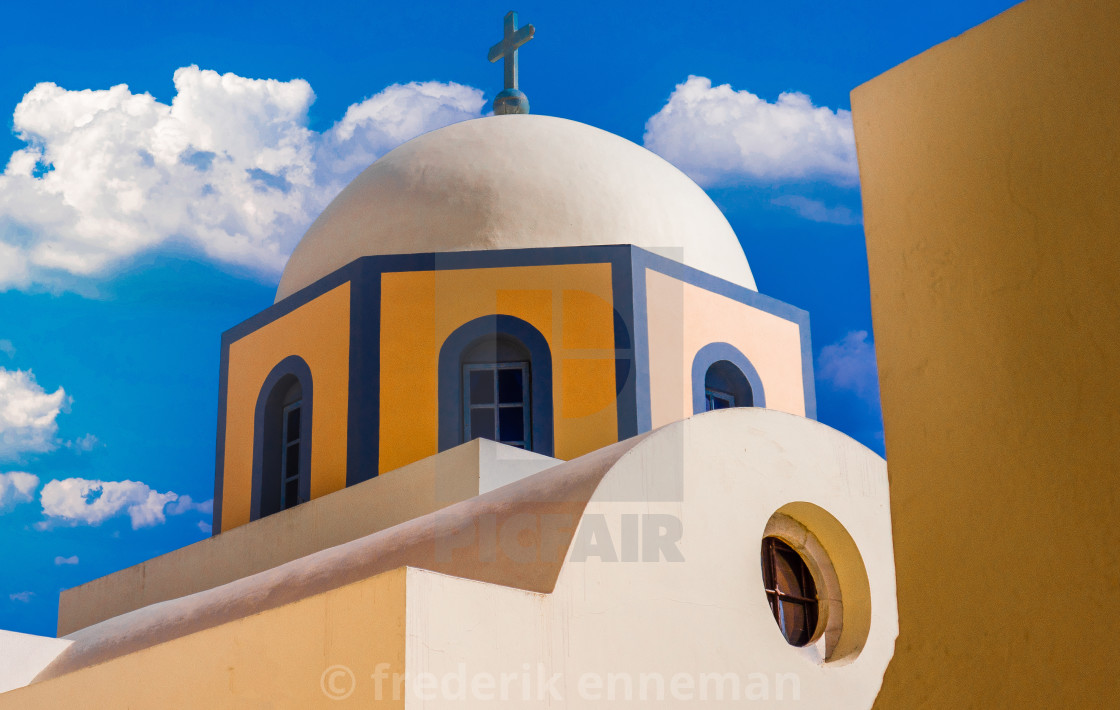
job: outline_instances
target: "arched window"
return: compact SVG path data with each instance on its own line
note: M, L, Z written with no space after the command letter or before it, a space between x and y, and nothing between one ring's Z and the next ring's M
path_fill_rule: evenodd
M765 399L761 381L757 372L748 359L737 349L726 343L712 343L700 349L694 359L692 367L693 397L693 413L736 407L765 407Z
M753 393L751 387L744 374L733 364L726 360L721 360L710 365L706 372L704 381L705 395L705 411L737 407L748 407L753 406Z
M294 380L287 389L281 403L281 437L279 442L280 452L280 469L279 482L280 496L279 509L283 510L293 507L303 501L300 496L299 488L300 472L300 449L301 445L300 428L302 397L302 388L298 380Z
M251 518L256 519L293 507L310 499L311 379L309 369L301 358L291 357L281 362L267 378L258 400L254 452L254 473Z
M456 329L441 346L439 358L439 450L445 450L476 438L485 438L548 455L553 453L552 359L548 343L540 332L526 321L507 315L492 315L473 320Z
M522 344L509 336L498 334L481 338L464 352L462 357L463 441L469 441L475 438L484 438L520 448L532 449L531 411L531 356Z

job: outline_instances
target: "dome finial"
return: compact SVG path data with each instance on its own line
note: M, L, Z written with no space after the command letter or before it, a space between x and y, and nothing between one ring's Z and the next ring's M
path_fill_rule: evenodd
M518 48L534 36L535 28L530 23L519 29L517 28L517 12L511 11L504 16L504 39L491 47L488 56L490 63L504 57L504 72L505 88L494 99L493 107L495 115L512 114L529 114L529 105L527 97L518 87Z

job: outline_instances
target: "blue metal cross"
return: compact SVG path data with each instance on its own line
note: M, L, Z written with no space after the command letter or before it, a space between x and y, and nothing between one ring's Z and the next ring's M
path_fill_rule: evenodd
M504 59L504 90L495 97L494 108L496 114L515 113L528 113L528 100L518 87L518 49L533 37L535 30L534 26L529 24L517 29L517 12L511 11L504 16L504 39L491 47L488 56L489 62L495 62L500 58Z

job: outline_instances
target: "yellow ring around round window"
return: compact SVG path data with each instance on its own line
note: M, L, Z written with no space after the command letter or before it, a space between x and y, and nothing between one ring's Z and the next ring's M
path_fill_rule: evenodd
M816 505L805 502L793 502L783 506L771 516L765 527L763 538L772 537L788 544L805 562L816 586L817 608L817 622L810 638L803 648L831 664L855 660L869 636L871 617L871 594L866 568L857 546L842 524L831 513Z

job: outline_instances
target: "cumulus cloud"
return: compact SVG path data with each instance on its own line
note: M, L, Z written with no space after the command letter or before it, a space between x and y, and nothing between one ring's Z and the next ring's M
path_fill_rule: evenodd
M83 436L74 440L66 442L67 447L79 453L92 451L99 444L99 439L91 433L88 433Z
M70 565L76 565L79 563L79 559L77 555L75 555L68 557L56 556L53 563L57 566Z
M879 393L878 376L873 343L868 340L868 332L862 330L849 333L839 341L822 348L818 361L818 373L821 378L831 384L835 389L850 391L867 400L878 401Z
M305 80L253 79L187 66L174 72L175 97L167 105L146 94L133 94L125 84L102 90L68 90L49 82L36 85L14 109L13 130L27 146L13 153L0 179L0 288L66 283L66 279L101 273L121 260L174 239L188 242L215 261L246 266L263 273L276 273L312 219L345 184L379 155L422 132L480 115L484 100L479 90L453 83L430 82L395 85L349 108L334 126L321 134L308 128L308 109L315 95Z
M844 225L857 225L862 224L862 217L845 206L828 207L823 202L798 195L785 195L771 199L773 204L790 208L800 216L811 221Z
M211 499L197 503L192 500L191 496L187 495L182 495L167 507L166 512L169 515L179 515L194 511L206 514L212 513L213 509L213 500Z
M0 511L6 510L19 503L28 502L33 499L35 490L39 487L40 480L37 476L24 472L14 471L0 474Z
M29 591L17 592L9 595L9 600L24 603L29 603L36 593Z
M57 416L69 405L69 399L61 386L52 394L43 389L36 381L32 372L19 370L11 371L0 367L0 459L12 459L29 452L47 452L57 447Z
M0 339L0 352L6 355L10 358L14 357L16 351L12 341L5 339Z
M325 198L329 199L358 173L383 154L400 144L427 131L467 119L479 117L484 103L482 91L455 83L414 82L403 85L393 85L364 101L350 106L340 120L320 137L316 165L320 171L319 184L336 186Z
M76 525L80 524L97 525L110 518L120 515L128 514L133 529L153 526L165 522L165 507L180 497L174 492L159 493L140 481L106 481L71 478L50 481L43 488L40 499L45 520L37 525L40 529L50 528L53 524Z
M202 533L208 534L212 533L212 525L203 521L198 521L198 527Z
M745 181L766 181L770 182L820 180L843 186L854 186L858 179L853 127L849 110L814 106L808 95L795 92L781 93L776 102L770 103L745 90L735 91L727 84L713 87L708 78L692 76L677 86L664 107L646 123L644 145L671 162L704 187L741 183Z

